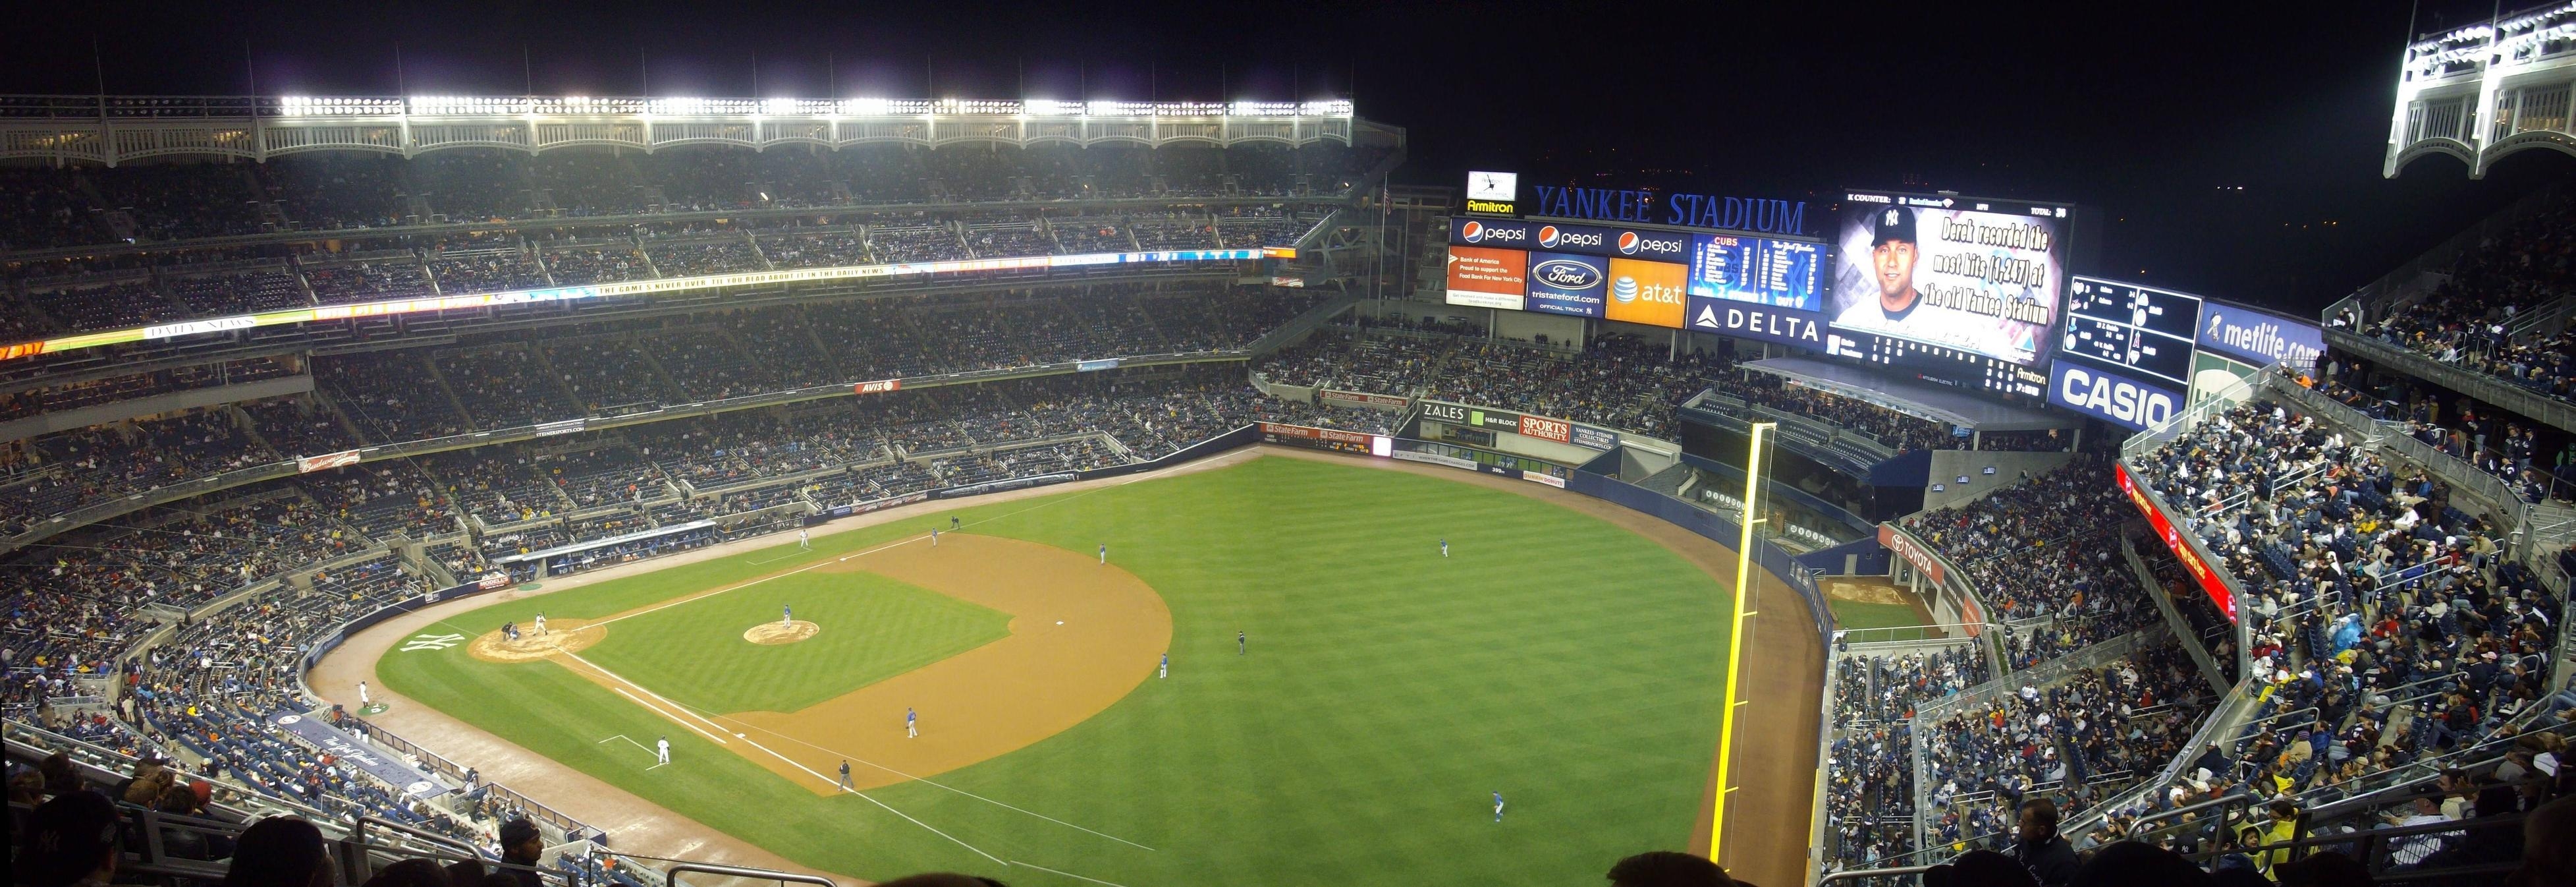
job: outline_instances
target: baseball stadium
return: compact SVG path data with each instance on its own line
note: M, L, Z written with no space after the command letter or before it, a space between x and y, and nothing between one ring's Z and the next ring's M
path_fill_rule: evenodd
M646 64L623 96L549 93L526 47L508 90L277 91L255 81L327 69L254 51L248 89L176 94L97 91L0 94L0 648L15 884L189 887L564 887L1335 884L1976 885L2576 883L2568 576L2576 563L2576 297L2567 7L2410 22L2378 167L2330 182L2340 193L2400 182L2373 266L2313 298L2191 271L2136 209L2025 170L2029 187L1817 167L1780 187L1609 160L1585 142L1499 157L1395 89L1381 112L1351 61L1334 74L1214 66L1216 89L1147 64L1142 95L1054 101L1043 82L961 95L928 63L911 93L760 87L734 98L670 95Z

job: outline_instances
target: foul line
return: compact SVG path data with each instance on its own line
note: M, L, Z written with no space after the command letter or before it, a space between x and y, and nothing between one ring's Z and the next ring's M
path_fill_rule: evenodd
M1048 872L1059 875L1097 884L1108 885L1108 887L1125 887L1116 883L1075 874L1020 861L1014 860L1005 864Z
M739 584L670 601L645 609L592 622L583 627L603 626L626 618L640 616L795 574L833 563L845 562L856 558L929 539L929 533L894 541L829 560L821 561L781 573L746 581ZM1153 478L1160 475L1184 469L1202 467L1194 463L1185 463L1135 475L1114 483L1077 492L1068 496L1050 499L1024 508L960 525L957 530L993 522L1042 508L1071 501L1106 490Z
M632 681L598 666L573 653L565 652L563 654L597 671L602 675L629 686L670 706L675 709L721 730L722 726ZM1009 865L1007 861L992 855L884 803L862 792L852 791L863 799L986 858L998 864ZM826 782L836 782L823 774L744 736L738 736L751 746L769 754L787 764ZM662 711L619 686L617 692L658 713ZM680 721L682 725L715 739L722 745L730 743L686 721Z
M1051 817L922 777L917 776L871 761L844 753L776 731L750 724L728 716L719 715L718 718L749 730L755 731L870 766L909 780L916 781L1029 816L1150 851L1157 851L1151 847Z
M612 688L620 694L625 696L650 710L683 726L722 744L730 744L726 740L697 726L668 713L621 688Z
M603 744L611 740L622 740L627 741L642 751L650 753L650 749L646 748L639 743L623 734L617 734L601 740L597 744Z

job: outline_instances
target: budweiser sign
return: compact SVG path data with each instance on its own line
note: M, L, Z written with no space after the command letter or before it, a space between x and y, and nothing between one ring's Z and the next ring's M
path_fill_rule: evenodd
M1921 548L1911 535L1897 531L1892 524L1882 523L1879 528L1879 541L1882 545L1903 558L1919 572L1931 578L1936 586L1945 583L1946 571L1942 564L1932 553Z
M335 468L358 463L360 459L359 450L348 450L324 455L300 457L297 461L299 473L307 473Z
M854 387L855 394L885 393L899 390L901 386L901 379L889 379L857 383Z

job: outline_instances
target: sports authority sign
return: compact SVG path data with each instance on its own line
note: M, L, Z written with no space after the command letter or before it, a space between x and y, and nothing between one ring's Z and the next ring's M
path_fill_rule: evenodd
M1931 553L1920 548L1911 536L1895 529L1892 524L1882 523L1878 531L1878 540L1882 546L1902 557L1918 571L1929 577L1936 586L1942 585L1946 577L1946 569L1938 558Z
M1546 417L1524 415L1520 417L1518 422L1519 434L1562 443L1570 441L1572 426L1570 422Z

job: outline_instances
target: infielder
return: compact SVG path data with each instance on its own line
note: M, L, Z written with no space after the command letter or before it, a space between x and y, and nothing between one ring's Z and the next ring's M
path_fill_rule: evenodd
M917 713L913 708L907 707L905 721L907 732L907 738L917 738L918 734L917 723Z
M1169 657L1168 652L1161 655L1160 663L1158 666L1158 679L1167 678L1168 672ZM363 699L363 683L361 693Z
M792 627L792 606L788 605L782 605L782 627Z
M839 788L848 791L855 791L851 779L851 769L847 760L842 760L838 769L839 781Z
M799 542L800 550L811 550L810 539L807 529L799 528Z
M1493 795L1494 822L1499 823L1502 821L1505 802L1498 790Z
M1103 542L1099 547L1099 553L1100 563L1105 565L1106 561L1106 546Z
M666 736L657 739L657 764L670 764L670 756L669 752L670 746Z
M547 633L546 618L541 611L534 616L534 628L538 634L543 635Z
M960 528L960 522L958 517L952 515L951 520L951 531L954 531Z
M1439 545L1442 557L1446 558L1449 557L1449 545L1443 537L1439 541Z
M939 538L940 531L938 529L934 528L929 535L934 547L937 547Z
M357 689L361 704L362 709L367 707L371 704L369 696L368 684L364 681L357 683Z

